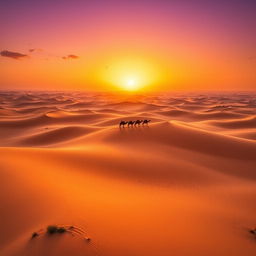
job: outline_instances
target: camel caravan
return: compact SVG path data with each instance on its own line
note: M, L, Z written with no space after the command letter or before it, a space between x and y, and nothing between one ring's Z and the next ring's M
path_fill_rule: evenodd
M132 126L136 126L142 124L142 125L147 124L152 120L149 120L145 119L147 120L143 120L129 121L123 121L123 120L119 123L119 127L123 127L127 124L128 127Z

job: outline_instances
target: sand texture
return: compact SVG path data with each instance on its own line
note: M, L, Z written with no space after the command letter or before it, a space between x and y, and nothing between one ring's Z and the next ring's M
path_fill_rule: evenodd
M256 238L247 231L256 226L256 94L252 93L189 93L150 95L132 95L94 94L73 92L0 92L0 227L0 256L78 256L82 255L127 256L235 256L256 255ZM73 225L82 232L47 235L44 230L50 224L63 225ZM149 125L143 125L119 127L119 121L150 119ZM43 233L31 240L31 234L41 229ZM91 241L86 241L84 237L90 237Z

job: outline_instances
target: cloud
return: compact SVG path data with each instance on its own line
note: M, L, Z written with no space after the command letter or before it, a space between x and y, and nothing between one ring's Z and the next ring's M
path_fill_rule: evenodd
M39 48L31 48L29 49L28 50L28 54L24 54L22 53L10 51L6 50L0 51L0 56L5 57L6 57L18 60L18 59L22 59L28 57L38 55L39 53L45 55L45 54L49 57L57 57L59 58L61 56L50 55L46 53L43 52L45 51ZM68 54L70 55L66 55L60 58L64 59L62 60L72 60L79 59L79 56L72 54Z
M32 48L28 50L30 53L37 52L43 52L43 49L37 48Z
M1 56L10 58L15 59L21 59L25 57L29 57L28 56L27 54L17 53L19 52L14 52L6 50L4 50L0 52L0 54Z
M71 54L70 55L64 56L61 58L65 60L70 59L78 59L79 57L79 56Z

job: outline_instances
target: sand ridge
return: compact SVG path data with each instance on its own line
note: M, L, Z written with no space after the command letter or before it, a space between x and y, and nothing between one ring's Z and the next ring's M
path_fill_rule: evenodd
M147 95L123 95L98 93L64 92L0 92L0 179L2 183L0 191L0 201L2 206L0 222L3 231L0 236L0 254L5 256L60 255L163 256L214 255L253 255L256 251L255 238L247 231L255 225L256 167L256 93L190 93ZM67 234L49 237L45 234L31 241L31 233L48 225L72 225L81 227L92 239L89 244ZM149 125L143 125L119 127L119 121L150 119Z

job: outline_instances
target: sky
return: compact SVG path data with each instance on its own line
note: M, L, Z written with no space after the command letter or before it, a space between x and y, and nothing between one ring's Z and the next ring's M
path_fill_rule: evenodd
M33 0L9 0L0 2L0 89L43 90L82 90L95 91L136 90L153 91L194 90L256 90L256 0L231 1L171 0L118 0L71 0L45 0L41 1Z

